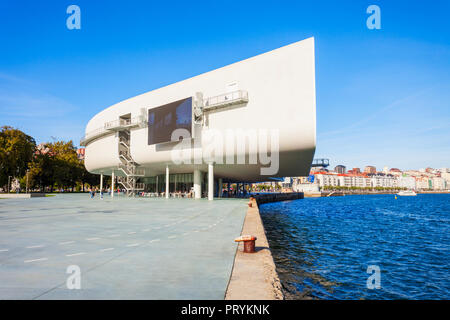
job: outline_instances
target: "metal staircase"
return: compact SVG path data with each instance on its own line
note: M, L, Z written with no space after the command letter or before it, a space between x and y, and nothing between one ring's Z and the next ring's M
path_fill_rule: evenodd
M125 129L119 132L119 143L118 147L119 151L119 158L121 162L118 168L125 176L118 176L117 180L126 190L127 196L134 196L136 193L136 191L144 190L144 183L137 183L137 180L145 175L144 169L138 168L138 164L135 162L131 156L130 149L130 132L128 128L123 128Z

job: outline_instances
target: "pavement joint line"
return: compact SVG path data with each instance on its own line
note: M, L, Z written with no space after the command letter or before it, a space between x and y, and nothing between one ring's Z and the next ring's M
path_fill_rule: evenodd
M40 248L44 247L44 245L35 245L33 246L28 246L26 247L27 249Z
M141 244L139 243L135 243L133 244L129 244L125 246L127 247L133 247L138 246Z
M99 240L102 238L95 237L93 238L87 238L84 240L90 241Z
M147 232L151 230L152 229L144 229L141 231L146 232Z
M104 249L99 250L102 252L114 250L116 248L106 248Z
M178 237L174 235L173 236L169 236L168 239L172 239Z
M66 257L69 257L83 255L87 253L84 252L78 252L80 253L68 254L67 253Z
M42 261L48 260L48 258L38 258L40 259L25 260L24 263L28 263Z
M75 243L75 241L67 241L65 242L60 242L59 245L64 245L68 244Z
M153 239L155 240L150 240L149 243L157 242L161 240L159 239Z
M113 237L118 237L121 235L119 234L116 234L108 236L112 238Z
M0 252L4 252L9 251L9 249L0 249Z
M128 232L128 234L136 234L136 232Z

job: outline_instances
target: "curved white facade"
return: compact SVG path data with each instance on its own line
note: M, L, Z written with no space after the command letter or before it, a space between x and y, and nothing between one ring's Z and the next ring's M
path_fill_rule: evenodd
M194 128L194 140L197 144L197 148L207 151L206 141L197 137L212 131L225 137L230 130L239 135L240 129L259 134L266 131L270 133L277 132L279 148L279 159L278 170L268 176L261 173L261 168L270 167L268 163L251 163L247 160L244 164L214 162L214 177L226 179L230 181L267 181L270 176L277 177L307 175L314 155L316 143L315 67L314 54L314 38L304 40L200 75L120 102L100 112L90 120L86 128L85 150L85 167L92 173L111 175L114 169L119 176L118 166L121 162L119 156L119 135L117 131L109 131L105 129L105 123L116 121L121 117L129 114L132 119L140 119L140 124L130 128L130 152L133 159L148 177L166 173L166 168L170 167L170 173L191 173L196 169L208 171L207 161L202 161L201 157L192 151L191 164L175 164L173 160L174 150L179 143L148 144L148 127L141 125L147 121L148 110L179 100L192 97L195 103L202 103L197 93L203 94L203 107L208 98L228 94L232 91L237 92L242 101L230 106L223 106L216 110L204 112L202 123ZM224 141L223 152L225 157L234 147ZM244 148L246 157L255 150L252 142Z

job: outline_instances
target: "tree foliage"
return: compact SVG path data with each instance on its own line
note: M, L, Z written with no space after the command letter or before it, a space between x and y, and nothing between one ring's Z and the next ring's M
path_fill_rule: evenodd
M0 132L0 186L4 186L8 184L8 176L17 177L23 176L26 172L29 163L32 159L36 144L34 139L30 136L17 129L7 126L2 126Z
M77 150L72 141L57 141L50 143L43 143L37 146L34 139L17 129L5 126L0 132L0 184L6 191L9 175L19 179L23 190L27 180L27 170L28 172L28 187L32 189L38 189L43 191L49 188L52 192L54 188L74 190L78 185L78 189L83 188L86 183L90 185L97 185L99 180L97 176L88 172L85 168L84 163L78 159L76 151Z

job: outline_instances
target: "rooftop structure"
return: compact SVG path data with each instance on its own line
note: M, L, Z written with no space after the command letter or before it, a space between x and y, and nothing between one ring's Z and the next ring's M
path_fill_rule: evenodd
M376 167L372 166L366 166L364 170L365 173L369 173L374 174L377 172Z

